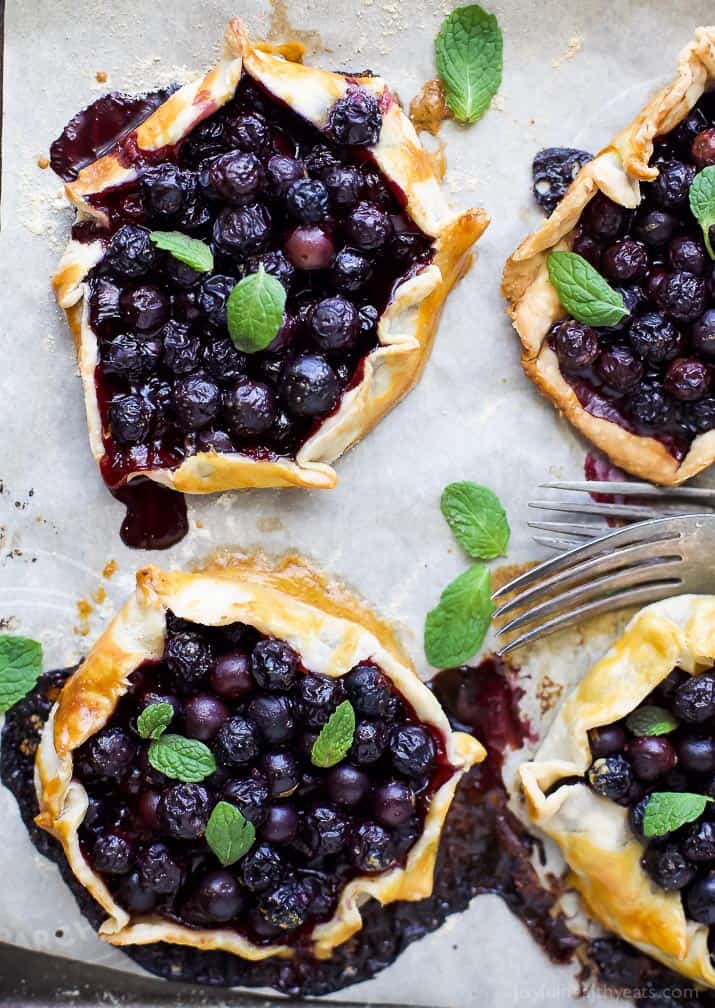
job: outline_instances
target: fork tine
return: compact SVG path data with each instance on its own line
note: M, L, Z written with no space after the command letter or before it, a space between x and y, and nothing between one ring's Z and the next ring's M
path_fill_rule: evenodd
M492 596L495 601L502 596L522 588L543 577L557 572L573 564L620 546L641 542L665 542L680 538L680 533L673 530L669 519L663 518L637 524L621 529L617 529L597 540L580 545L557 557L550 559L518 576L495 591Z
M618 571L624 568L631 572L641 569L653 571L655 567L667 561L683 561L676 545L668 545L667 543L646 541L642 543L638 543L592 557L541 580L521 592L498 608L493 615L495 619L506 614L558 589L562 589L574 582L589 579L588 585L582 584L578 590L583 590L592 584L601 583L590 579L597 578L602 580L605 575L612 576Z
M577 502L569 503L558 501L538 500L527 503L529 508L540 510L546 510L574 514L590 514L607 517L628 518L638 520L653 519L663 517L663 508L658 509L637 505L624 505L604 503L581 503Z
M532 540L537 544L559 552L569 551L580 544L574 539L569 540L564 538L560 538L545 536L533 535Z
M611 529L607 526L598 524L589 524L562 522L544 522L528 521L527 526L534 529L565 534L582 538L596 538L608 533Z
M547 599L527 611L516 616L501 628L501 633L507 634L529 623L533 623L574 604L586 604L608 594L640 584L657 582L662 583L666 578L673 577L672 585L682 584L682 578L677 576L682 569L682 560L678 558L652 562L638 567L628 567L622 570L607 574L562 592L554 598Z
M672 594L672 581L659 585L648 585L625 591L613 596L589 603L570 612L562 614L522 634L518 637L498 648L497 654L502 657L513 650L579 622L583 619L617 609L655 602L663 599ZM496 631L499 636L502 631Z
M660 498L665 497L679 498L702 502L710 501L715 507L715 490L704 488L682 487L657 487L650 484L637 482L583 481L558 481L541 483L538 488L595 493L604 493L631 496Z

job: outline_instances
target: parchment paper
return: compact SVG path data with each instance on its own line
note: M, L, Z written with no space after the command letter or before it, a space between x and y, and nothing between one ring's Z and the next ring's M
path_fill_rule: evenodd
M641 107L644 99L671 75L677 53L698 26L712 18L712 5L704 1L576 2L493 0L505 35L504 86L486 117L467 131L445 124L449 170L445 184L455 205L484 204L494 220L480 244L476 265L448 302L436 347L419 388L338 466L341 483L334 492L260 491L190 500L191 534L170 552L149 554L126 550L117 536L124 510L106 492L89 451L82 400L68 331L50 293L49 278L65 241L71 214L62 210L61 185L36 163L70 116L104 90L139 90L188 75L212 62L228 16L239 13L255 36L286 38L292 33L279 0L201 0L99 0L91 4L65 0L7 0L4 159L0 263L2 318L0 493L0 618L4 627L42 639L48 668L77 661L130 589L134 570L148 561L179 566L196 562L218 545L298 550L349 582L399 626L425 677L429 674L421 649L422 620L443 587L467 565L438 511L439 494L447 482L466 478L489 484L506 504L513 531L508 561L518 563L541 556L526 527L527 501L541 479L581 477L585 446L523 377L514 338L497 289L504 258L541 217L530 196L530 158L545 144L599 148ZM487 895L408 951L376 979L342 993L343 998L431 1005L570 1005L578 989L574 969L553 967L499 899ZM405 105L433 71L433 39L451 4L426 0L296 0L288 17L314 51L307 58L328 67L378 70L396 87ZM102 944L85 923L54 867L33 852L9 792L0 790L0 939L89 961L136 969L121 953ZM606 620L586 636L572 633L520 657L533 713L549 676L556 694L605 649L616 630ZM589 1003L605 1005L611 1001L596 991Z

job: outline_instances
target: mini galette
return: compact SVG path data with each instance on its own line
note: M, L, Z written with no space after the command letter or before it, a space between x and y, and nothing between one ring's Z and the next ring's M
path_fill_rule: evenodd
M429 354L444 298L470 262L470 249L489 222L484 211L450 212L428 155L386 81L368 72L351 76L290 62L274 47L251 43L237 19L226 30L222 61L204 77L173 92L133 99L110 95L76 118L52 148L52 164L67 181L66 194L78 211L71 238L53 282L76 339L92 451L110 488L142 475L181 492L204 493L249 487L332 488L338 479L331 465L415 385ZM287 296L282 325L267 348L251 353L239 351L227 331L226 301L239 280L262 269L280 282ZM200 240L210 247L214 264L203 272L159 248L152 235L161 230Z
M292 558L277 566L253 556L190 574L147 568L137 574L137 590L64 687L47 723L37 755L38 824L59 839L73 874L108 914L99 935L114 946L168 942L203 949L221 949L250 960L293 956L297 945L322 959L362 928L361 904L371 897L383 904L430 896L442 828L460 777L486 754L475 738L452 730L434 694L421 682L390 630L359 601ZM326 751L336 712L352 711L353 732L337 736L343 749Z
M715 596L683 595L641 609L605 657L590 670L563 706L533 761L521 766L520 773L530 820L557 843L570 869L569 881L580 894L587 909L602 925L668 966L693 980L715 987L715 932L709 932L715 921L715 627Z
M581 169L561 202L540 229L524 240L507 262L502 289L523 347L522 363L527 374L570 421L620 467L656 483L678 484L710 465L715 458L715 305L713 265L688 200L695 173L715 163L715 66L715 28L700 28L680 56L677 75L607 147ZM547 256L551 250L571 250L583 256L621 293L629 315L610 327L594 327L567 317L547 273Z

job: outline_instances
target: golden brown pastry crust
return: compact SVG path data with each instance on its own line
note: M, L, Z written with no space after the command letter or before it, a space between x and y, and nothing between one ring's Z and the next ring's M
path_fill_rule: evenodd
M625 718L677 665L694 676L711 667L715 658L715 596L682 595L648 606L635 616L608 653L586 675L563 706L534 759L519 769L530 820L558 844L570 869L570 881L579 892L588 910L601 924L671 968L692 979L715 988L715 975L708 948L708 928L686 918L680 893L664 891L651 880L642 867L643 846L630 829L627 810L594 792L583 783L557 784L564 779L583 775L591 762L588 730Z
M546 262L548 251L570 249L582 211L599 190L624 207L633 208L640 202L640 181L651 181L658 176L657 168L649 165L654 138L670 131L683 120L702 95L715 81L715 27L701 27L680 55L675 80L656 95L623 131L579 172L560 204L538 230L526 238L506 262L501 289L508 302L508 311L522 343L522 366L529 377L555 404L566 418L619 466L640 477L665 485L679 484L697 474L715 460L715 431L696 436L686 457L679 463L658 439L631 433L613 422L596 417L583 408L570 384L563 378L555 354L545 341L551 324L565 315L555 290L549 283Z
M178 468L133 473L130 478L143 475L185 493L208 493L230 489L297 486L330 490L338 481L332 463L371 429L416 383L429 356L444 299L471 262L471 248L490 222L486 212L473 208L455 216L448 208L429 158L407 117L382 77L359 77L356 82L379 97L383 113L381 136L371 152L382 172L404 193L408 212L422 230L434 240L434 261L417 275L400 283L378 324L378 347L366 357L362 382L344 395L336 413L324 421L299 451L295 460L258 461L238 453L201 452L187 458ZM201 80L182 87L157 108L136 131L137 147L149 151L175 144L199 122L230 100L244 71L316 126L325 126L331 105L348 90L345 76L292 62L260 43L251 44L239 20L233 19L226 30L222 61ZM103 243L69 242L53 281L58 303L66 311L77 342L92 451L98 463L104 454L101 424L94 383L98 344L85 313L76 309L84 299L86 275L103 254ZM134 180L138 169L126 165L115 151L84 168L65 190L80 219L92 217L105 224L105 215L86 200L89 196Z
M389 627L344 588L332 584L293 556L276 565L259 556L218 558L201 573L164 572L150 566L138 572L136 591L65 686L46 725L36 759L36 782L40 812L35 821L60 841L74 875L109 915L98 931L103 939L114 945L143 944L164 941L207 949L222 949L251 960L294 954L288 945L256 946L230 929L192 929L152 916L131 916L119 906L80 852L77 833L87 809L87 791L72 777L73 751L104 726L126 688L128 676L144 661L163 655L166 610L204 625L223 625L240 620L290 642L312 671L339 677L368 656L377 662L424 723L433 726L444 739L446 756L454 771L433 796L422 833L408 855L405 865L374 876L358 876L345 887L332 920L316 926L312 935L314 955L323 959L363 926L359 906L370 896L384 904L397 900L420 900L430 895L441 830L459 780L470 767L484 759L485 751L473 737L453 731L432 692L422 683Z

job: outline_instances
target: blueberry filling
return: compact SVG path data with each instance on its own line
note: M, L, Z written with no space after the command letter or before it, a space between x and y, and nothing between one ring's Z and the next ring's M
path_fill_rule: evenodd
M78 833L83 854L122 907L133 914L151 914L195 928L230 927L254 942L299 942L315 924L332 917L343 887L359 874L379 873L403 863L422 830L432 796L451 773L440 738L419 720L376 664L367 659L341 679L312 674L287 642L265 637L243 623L211 629L168 614L164 659L143 664L131 675L129 687L106 726L76 751L73 771L88 793L88 811ZM174 714L168 731L201 741L212 750L218 769L197 784L167 778L150 764L147 741L140 736L136 719L148 705L170 703ZM204 838L211 811L219 800L234 805L256 828L255 842L238 861L224 868ZM354 706L357 722L353 745L345 758L330 769L320 769L311 762L312 744L336 707L348 698Z
M393 192L365 149L378 141L383 120L378 103L370 93L354 86L334 106L323 131L314 128L244 75L231 102L198 125L180 144L146 156L126 134L120 142L121 156L139 166L139 181L90 199L110 220L108 232L86 222L75 225L75 238L105 240L106 254L88 276L89 319L98 340L97 393L104 435L103 475L111 488L121 486L133 471L176 467L197 451L239 452L257 459L292 458L326 416L336 409L345 390L360 380L364 358L377 344L377 322L398 283L431 261L431 242L405 213L401 193ZM283 327L265 351L247 355L236 350L227 333L226 301L237 281L262 266L282 283L288 294ZM176 230L209 243L214 254L214 271L203 275L154 247L150 230Z
M633 433L657 438L678 461L686 455L694 437L715 428L715 397L712 393L712 370L715 363L715 288L713 284L713 265L705 249L699 225L691 213L688 200L690 187L697 171L715 162L715 102L709 93L674 131L657 139L651 163L660 171L656 181L641 183L641 202L634 212L625 209L598 192L584 210L572 248L594 265L623 296L631 315L612 328L595 328L567 319L554 323L547 340L557 355L564 379L572 386L583 408L593 415L613 422Z
M707 670L697 676L691 676L676 667L626 720L593 729L588 734L593 761L586 774L586 782L596 793L627 808L630 827L645 847L641 864L651 880L662 889L681 892L686 916L708 926L715 923L715 821L710 803L701 816L664 835L647 836L643 829L647 803L655 792L684 792L715 797L715 669ZM663 734L637 734L643 727L643 720L662 723L653 729Z

